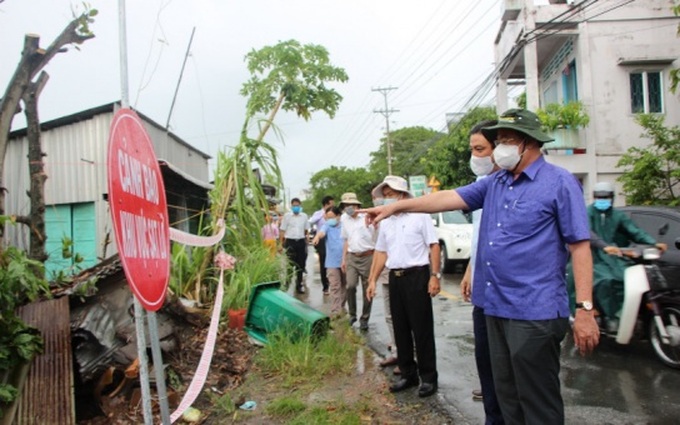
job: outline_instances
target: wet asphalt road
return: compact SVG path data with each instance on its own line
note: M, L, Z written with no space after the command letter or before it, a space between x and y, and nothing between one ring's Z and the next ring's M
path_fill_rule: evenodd
M612 339L604 338L592 356L582 358L576 351L570 335L563 342L561 379L567 424L680 424L680 370L671 369L658 362L647 341L638 341L629 346L620 346ZM459 287L461 272L444 275L441 294L433 301L439 377L439 393L425 401L412 394L399 394L399 399L430 403L432 407L446 410L455 424L484 424L483 403L472 400L471 391L479 387L474 360L474 345L471 314L473 305L461 301ZM385 321L382 295L380 289L372 307L369 330L365 333L368 345L377 353L376 364L385 355L389 336ZM322 294L317 258L310 246L306 279L307 293L297 297L321 311L329 312L330 300Z

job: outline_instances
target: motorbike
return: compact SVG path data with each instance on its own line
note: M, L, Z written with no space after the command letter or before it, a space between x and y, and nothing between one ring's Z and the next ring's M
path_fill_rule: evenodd
M641 246L620 249L635 264L625 269L624 274L624 301L620 315L618 328L615 333L615 339L618 344L629 344L633 338L646 339L650 342L654 352L660 361L671 368L680 369L680 282L670 282L664 277L656 263L662 253L654 246ZM675 241L676 248L680 249L680 238ZM604 328L601 333L612 336Z

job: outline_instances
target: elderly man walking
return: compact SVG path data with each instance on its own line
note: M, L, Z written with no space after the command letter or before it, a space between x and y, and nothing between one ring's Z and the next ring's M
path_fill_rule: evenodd
M425 397L435 394L438 384L432 303L432 298L440 292L440 248L432 221L429 214L405 213L395 215L381 222L367 294L370 300L375 296L377 278L386 266L389 270L390 307L397 350L397 359L403 377L390 387L390 391L399 392L417 385L421 381L418 396ZM385 206L411 197L406 180L397 176L387 176L382 183L374 189L374 196L382 194ZM414 354L414 342L417 359Z
M360 202L355 193L348 192L342 195L340 207L345 210L342 219L342 237L345 241L343 249L342 269L346 273L347 289L347 300L350 317L350 325L357 321L357 302L356 297L357 287L361 280L363 305L360 319L360 329L364 331L368 330L368 323L370 316L372 304L371 300L366 297L366 290L375 246L376 230L371 226L367 226L364 214L359 213Z

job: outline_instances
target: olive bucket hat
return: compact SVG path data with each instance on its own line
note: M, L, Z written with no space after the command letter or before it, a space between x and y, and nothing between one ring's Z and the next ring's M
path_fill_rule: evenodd
M537 115L530 111L523 109L509 109L499 116L498 122L496 125L485 128L481 130L486 139L493 142L497 141L497 134L499 129L507 129L516 131L526 135L531 138L543 143L554 141L554 139L546 134L541 129L541 123Z

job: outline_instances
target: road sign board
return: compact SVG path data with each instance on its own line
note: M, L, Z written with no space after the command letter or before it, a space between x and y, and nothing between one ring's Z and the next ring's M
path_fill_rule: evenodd
M424 195L426 193L427 185L427 180L426 176L409 176L409 186L411 194L416 197Z
M133 292L145 309L152 311L158 310L163 304L168 283L170 259L169 250L169 223L164 185L158 163L149 137L140 119L134 111L123 107L114 116L110 129L107 163L109 202L118 251L129 284Z

